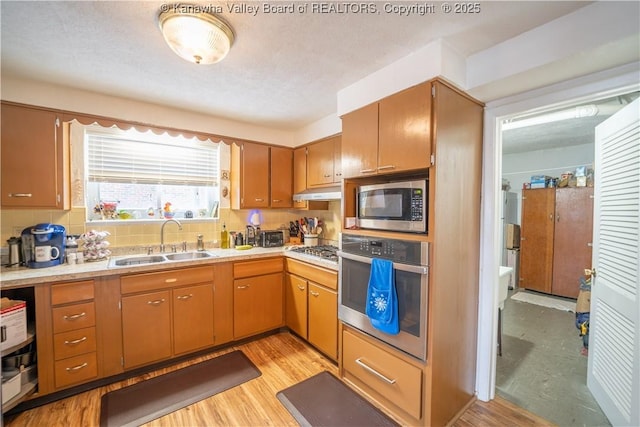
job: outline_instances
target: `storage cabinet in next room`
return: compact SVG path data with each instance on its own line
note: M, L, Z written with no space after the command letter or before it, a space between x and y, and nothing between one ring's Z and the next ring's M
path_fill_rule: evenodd
M520 287L563 297L577 298L579 290L579 280L584 274L584 269L591 267L593 222L593 187L575 187L573 188L552 188L523 190L522 210Z

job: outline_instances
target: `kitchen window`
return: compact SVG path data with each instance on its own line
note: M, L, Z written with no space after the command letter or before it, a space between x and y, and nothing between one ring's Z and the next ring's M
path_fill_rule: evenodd
M219 143L171 136L167 134L157 135L152 132L139 132L133 129L126 131L115 128L105 128L95 125L85 127L85 156L86 174L85 196L88 221L103 220L109 221L136 220L153 220L169 218L189 219L217 218L220 198L219 175Z

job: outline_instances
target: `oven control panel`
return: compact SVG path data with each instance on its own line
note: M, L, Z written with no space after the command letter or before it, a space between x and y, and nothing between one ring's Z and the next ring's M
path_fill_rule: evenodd
M341 250L346 253L363 256L371 258L381 258L390 260L394 262L417 265L428 265L428 243L424 242L400 240L399 239L375 238L366 236L342 235L341 242Z

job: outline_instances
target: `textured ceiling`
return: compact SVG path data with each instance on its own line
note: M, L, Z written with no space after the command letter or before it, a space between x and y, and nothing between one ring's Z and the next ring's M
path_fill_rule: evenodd
M442 39L464 56L480 51L584 6L590 2L489 1L480 3L481 13L464 15L443 13L438 8L431 14L405 16L384 11L384 4L424 5L420 2L370 2L378 13L314 13L310 9L305 13L265 13L263 2L198 2L205 6L222 6L222 16L234 29L236 40L229 55L219 64L203 66L194 65L179 58L166 46L157 26L157 16L164 1L65 1L39 2L2 0L1 9L1 74L43 81L126 98L135 99L279 129L297 129L336 112L336 92L437 39ZM257 6L258 14L228 11L231 4ZM306 2L268 2L274 4L299 6ZM352 5L356 3L337 2L332 5Z

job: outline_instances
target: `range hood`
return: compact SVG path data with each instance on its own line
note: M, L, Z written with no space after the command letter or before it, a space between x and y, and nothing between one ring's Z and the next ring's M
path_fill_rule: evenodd
M298 201L304 200L311 201L322 201L337 200L341 199L342 195L340 186L336 186L332 187L324 187L307 189L299 193L293 194L293 200Z

